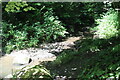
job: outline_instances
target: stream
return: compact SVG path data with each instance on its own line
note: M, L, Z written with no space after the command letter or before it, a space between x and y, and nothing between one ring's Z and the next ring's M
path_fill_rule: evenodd
M57 56L59 53L60 52L65 49L68 49L75 45L74 42L80 39L82 37L70 37L64 41L60 42L51 43L43 44L40 45L39 48L30 48L22 50L15 50L13 51L9 54L7 54L1 57L0 60L0 78L11 78L13 73L15 73L17 71L22 69L23 67L35 65L39 65L41 62L46 61L51 61L55 60Z

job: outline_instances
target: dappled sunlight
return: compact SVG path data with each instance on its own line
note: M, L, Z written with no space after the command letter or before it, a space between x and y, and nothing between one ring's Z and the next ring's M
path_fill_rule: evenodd
M0 67L0 78L43 78L53 80L53 79L58 80L64 80L68 78L77 78L81 80L101 80L113 78L114 79L120 77L120 18L120 2L108 1L108 0L100 3L94 2L95 3L89 2L80 2L76 3L72 2L65 3L61 2L59 3L49 2L45 3L37 2L33 3L27 2L2 2L2 21L1 25L2 25L0 36L2 44L0 48L0 53L5 53L5 55L0 55L0 64L2 64Z
M60 53L62 54L58 56L56 60L47 64L46 63L47 70L48 68L51 72L51 74L61 75L63 76L67 76L67 78L71 77L74 78L78 77L82 79L87 78L104 78L102 77L108 78L108 77L113 75L111 75L112 73L116 76L120 75L119 74L119 67L120 63L118 55L119 56L120 56L119 52L120 48L119 43L120 45L119 41L115 43L113 39L108 40L100 39L81 39L81 40L77 42L77 44L73 47L77 47L76 48L75 50L64 50L64 51ZM96 76L92 76L95 74L96 74ZM86 76L83 75L87 74L86 75ZM113 58L114 56L114 60ZM107 75L106 73L107 71Z

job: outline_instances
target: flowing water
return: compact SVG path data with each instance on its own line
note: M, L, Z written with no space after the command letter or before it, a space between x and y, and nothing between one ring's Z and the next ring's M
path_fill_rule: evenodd
M8 75L13 73L23 67L25 66L23 65L16 65L13 63L14 57L10 56L5 56L1 58L0 59L0 78L3 78Z
M16 53L11 56L12 55L6 55L0 58L0 78L3 78L10 74L12 74L18 70L19 70L27 65L29 65L29 60L31 59L29 58L28 57L26 61L26 56L24 59L23 54L22 55L21 57L20 53L28 53L26 54L30 53L30 52L27 52L28 51L26 50L21 50L17 52L13 52ZM34 65L38 65L39 63L39 61L52 61L56 59L56 56L51 53L47 52L47 49L46 51L44 50L38 49L36 53L36 50L34 54L33 52L34 52L34 49L32 53L31 51L32 54L30 55L32 55L32 59L35 59L35 61L33 60L35 62L30 63L30 64ZM54 49L53 47L50 51L56 51L59 46L61 46L61 49L66 49L70 48L71 45L74 45L74 42L80 39L80 37L73 37L69 38L66 40L62 42L57 43L59 45L57 47L55 42L46 46L50 47L50 45L53 45ZM14 55L16 55L17 58L16 59ZM24 61L25 59L25 63ZM40 54L41 53L43 54Z

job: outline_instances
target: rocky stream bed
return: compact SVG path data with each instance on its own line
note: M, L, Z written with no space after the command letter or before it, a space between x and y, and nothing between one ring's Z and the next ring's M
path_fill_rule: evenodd
M15 50L10 53L12 54L8 54L0 58L0 65L1 63L0 70L0 78L7 77L5 78L10 78L12 73L16 71L17 70L19 70L26 66L38 65L39 64L44 61L52 61L56 59L56 58L62 50L71 48L72 47L76 44L73 43L81 38L79 37L71 37L62 42L49 43L45 44L41 44L39 48L30 48L22 50Z

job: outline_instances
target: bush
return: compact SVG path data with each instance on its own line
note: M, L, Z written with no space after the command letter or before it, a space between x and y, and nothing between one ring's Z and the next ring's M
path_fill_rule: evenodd
M27 2L8 2L8 3L5 8L5 11L9 12L16 13L24 11L35 10L33 7L29 6ZM23 9L23 10L22 11L22 9Z
M44 14L43 22L45 23L37 22L31 25L29 24L24 24L24 25L20 23L18 24L20 25L15 26L12 24L10 24L3 22L3 48L4 52L9 53L13 50L16 49L23 49L29 47L33 47L37 46L38 43L47 42L52 42L56 40L58 40L59 37L65 37L66 29L62 26L61 22L57 20L57 17L53 16L52 10L51 9L45 12L47 13L44 13Z
M97 20L98 26L96 27L97 31L95 32L96 36L97 34L99 38L109 39L109 38L113 37L117 37L120 31L120 25L119 27L120 23L119 20L120 16L118 16L119 12L112 10L111 10L107 12L102 18Z
M86 45L84 44L88 45L88 42L90 46L91 45L90 47L82 46L79 50L80 53L85 54L87 53L83 52L84 53L80 52L82 49L86 51L87 52L93 45L93 47L96 46L99 48L99 51L94 51L95 52L95 56L94 54L92 57L85 61L85 62L79 76L80 79L89 79L87 80L91 79L89 80L94 79L103 79L114 78L114 79L119 76L120 73L118 72L120 71L119 67L120 63L119 57L120 53L119 55L120 47L120 42L118 41L116 41L118 40L114 38L113 40L111 39L104 40L104 39L87 40L85 41L86 40L82 41L85 42L80 44L82 45ZM88 52L92 55L93 53L93 51L90 51ZM83 57L85 57L84 55ZM89 49L86 49L87 48Z
M42 26L41 24L41 29L43 29L43 33L44 35L45 41L50 42L53 40L55 40L59 37L65 37L65 33L67 33L65 28L64 28L59 20L56 20L59 18L57 16L53 16L53 12L51 8L50 10L45 13L44 16L44 22Z
M10 53L11 50L16 49L21 49L25 47L28 42L27 39L28 41L27 37L28 33L26 31L22 30L19 30L22 28L18 29L16 29L20 27L20 25L16 26L12 25L13 24L8 24L4 22L2 24L2 29L3 29L2 33L3 31L2 36L2 41L3 51L7 53Z
M52 80L52 76L51 76L49 71L44 67L40 65L35 65L37 66L30 67L26 67L21 70L22 71L16 72L17 73L13 75L13 78L45 78L51 80Z
M101 50L101 51L96 54L98 55L93 56L91 60L90 58L87 62L88 66L86 64L82 72L80 72L79 78L84 79L106 79L111 78L116 79L114 78L119 77L120 73L118 72L120 71L119 67L120 63L119 65L120 62L119 57L115 57L118 55L119 55L120 44L118 45L117 45L114 47L109 47L109 48L105 50ZM87 76L84 76L85 75Z

